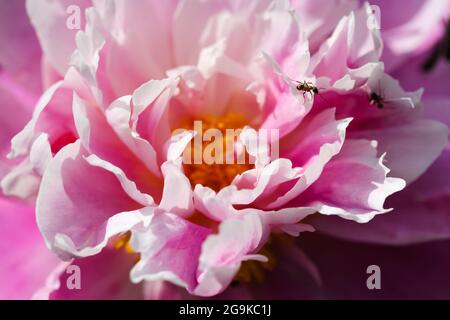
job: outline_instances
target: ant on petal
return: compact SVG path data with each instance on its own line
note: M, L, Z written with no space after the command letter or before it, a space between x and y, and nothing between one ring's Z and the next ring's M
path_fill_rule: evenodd
M317 95L323 100L327 103L329 104L329 101L319 94L319 88L312 83L305 80L302 82L295 80L293 80L297 83L296 88L298 91L303 92L303 96L305 99L305 96L308 92L311 96Z
M297 90L303 92L303 96L305 97L306 93L310 93L311 95L320 93L319 92L319 90L313 83L305 81L301 82L297 81L294 81L298 83L296 87Z
M379 109L383 109L384 107L384 98L380 95L375 92L371 92L369 96L369 101L371 105L376 105Z
M386 101L384 95L381 90L381 81L379 81L378 84L378 93L374 91L371 91L369 94L369 103L378 107L378 109L383 109L385 106Z

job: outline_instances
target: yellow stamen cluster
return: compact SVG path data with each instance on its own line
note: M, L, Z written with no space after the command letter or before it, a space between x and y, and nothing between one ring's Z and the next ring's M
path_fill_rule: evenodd
M213 154L214 158L222 159L219 163L208 164L202 161L200 164L194 163L184 165L185 174L189 179L193 187L198 184L209 187L214 190L217 191L229 185L237 175L238 175L254 167L250 164L240 164L235 162L231 164L226 162L227 153L223 151L220 155ZM243 128L248 123L243 115L239 113L230 113L222 117L205 116L199 119L202 123L202 132L197 132L197 134L202 136L205 131L211 129L216 129L222 131L222 141L213 141L208 143L204 143L200 145L192 144L186 148L191 148L190 155L199 154L203 154L204 149L208 147L209 144L218 143L223 145L222 150L230 151L226 148L236 140L235 132L232 134L226 130L231 129L235 130ZM195 130L195 128L191 123L183 127L188 130Z
M115 249L120 250L124 249L123 250L128 254L138 255L137 256L137 261L139 261L140 257L140 255L135 252L132 247L130 243L131 236L131 232L128 232L118 237L118 239L113 242L112 245Z

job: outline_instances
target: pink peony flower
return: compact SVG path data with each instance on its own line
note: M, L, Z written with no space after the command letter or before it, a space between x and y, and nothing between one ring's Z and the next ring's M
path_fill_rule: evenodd
M5 59L0 85L15 99L0 110L6 114L20 106L25 118L34 105L31 119L11 141L10 162L1 165L3 195L23 199L27 204L15 204L11 198L1 198L2 216L21 232L5 237L14 239L16 251L34 250L25 258L6 247L5 274L20 273L13 269L18 260L26 262L23 273L39 267L40 275L27 284L25 297L62 299L211 297L222 293L231 298L251 298L253 283L272 283L286 264L294 280L294 268L303 268L318 285L322 278L314 262L321 258L310 259L292 238L316 230L354 240L388 243L406 243L448 237L448 229L441 233L413 219L404 223L406 212L391 220L392 210L405 210L405 194L426 195L422 183L429 173L424 174L448 145L448 118L432 117L423 102L420 82L405 88L386 72L382 58L384 36L389 49L397 54L421 55L443 36L437 28L432 36L416 35L406 53L395 50L396 36L406 40L405 32L418 21L409 20L396 29L380 32L371 6L357 1L337 1L325 11L323 1L84 1L26 1L26 10L43 52L24 50L24 62L42 60L40 79L45 89L37 100L38 90L17 77L21 71L5 68L20 67L22 62ZM69 290L66 286L68 264L78 265L83 271L83 290ZM67 25L67 6L76 4L81 11L81 30L71 30ZM0 295L14 298L22 286L14 276ZM15 118L1 145L3 153L5 143L24 122ZM48 250L38 241L31 206L35 206L37 225ZM401 62L388 63L389 71L401 78ZM187 153L204 155L199 164L188 160ZM427 208L410 214L422 219ZM423 15L431 23L442 19ZM227 129L240 130L230 138ZM11 53L19 49L20 43L12 45ZM220 150L231 141L233 149ZM27 34L33 30L22 20ZM433 177L440 170L431 166ZM11 27L20 22L6 20ZM216 132L214 141L206 134ZM243 155L245 163L234 161ZM231 155L233 162L221 161ZM217 161L211 164L205 154ZM59 257L46 257L51 251ZM5 6L20 11L20 6Z

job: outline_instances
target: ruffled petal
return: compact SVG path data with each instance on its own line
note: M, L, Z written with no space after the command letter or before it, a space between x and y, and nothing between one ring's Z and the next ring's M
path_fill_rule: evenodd
M347 140L341 152L328 163L319 179L298 198L293 202L309 206L316 207L319 212L326 215L335 215L362 223L368 222L376 215L391 211L384 209L385 200L388 196L403 189L405 185L405 181L399 178L387 177L389 169L383 165L383 156L379 159L377 155L376 143L365 140Z
M54 1L27 0L26 5L28 14L33 25L36 31L42 48L47 59L62 77L65 74L69 67L70 58L76 47L75 36L79 29L75 29L67 27L69 13L74 14L79 14L80 22L80 30L84 27L85 18L83 14L85 9L91 4L91 0L80 0L74 1L70 0ZM78 10L69 10L71 8L75 8ZM76 7L71 7L73 5Z
M193 224L175 215L162 213L154 215L148 227L143 226L134 229L131 241L132 248L141 254L141 258L131 272L131 277L132 281L137 283L143 280L151 281L156 280L166 280L192 291L198 284L197 276L198 260L201 252L202 242L212 233L209 229Z
M87 157L86 151L78 141L63 148L49 164L43 176L37 202L37 219L39 227L49 248L66 260L73 255L80 256L88 256L99 252L113 235L128 231L131 227L144 219L145 211L137 210L151 203L151 198L141 193L136 189L136 185L127 179L121 170L94 156Z
M383 47L380 32L378 28L369 28L366 22L373 18L373 13L367 2L362 7L354 11L340 20L333 33L321 46L318 52L312 57L311 64L311 69L315 76L319 78L323 78L329 81L329 85L339 89L349 90L364 82L370 75L378 63Z

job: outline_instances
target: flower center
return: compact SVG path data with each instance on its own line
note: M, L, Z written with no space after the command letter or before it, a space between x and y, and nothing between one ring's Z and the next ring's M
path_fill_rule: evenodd
M113 247L118 250L120 249L124 249L126 253L133 254L134 252L130 244L131 234L131 232L127 232L117 238L113 243Z
M186 147L189 161L184 161L184 170L193 187L198 184L208 187L217 192L231 183L236 176L254 167L247 159L246 155L244 161L237 161L236 156L235 143L240 131L248 122L242 114L238 113L229 113L222 117L205 116L191 124L182 127L185 129L196 131L197 135L193 142Z
M135 262L137 263L140 259L140 254L134 251L130 243L131 237L131 232L129 231L117 237L112 243L112 247L117 250L122 250L127 254L135 256Z

